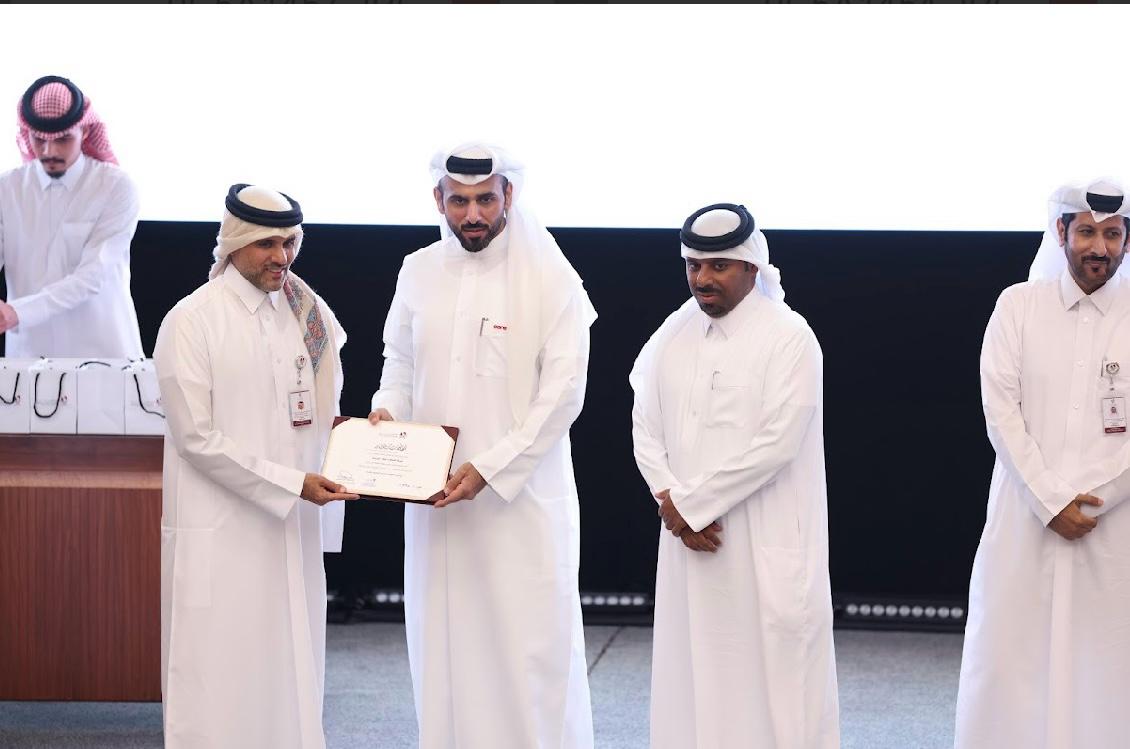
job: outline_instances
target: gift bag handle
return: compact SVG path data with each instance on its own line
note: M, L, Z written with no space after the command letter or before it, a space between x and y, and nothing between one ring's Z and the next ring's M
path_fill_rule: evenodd
M162 418L166 418L164 414L158 411L153 411L147 408L144 403L140 390L139 378L136 372L132 374L135 381L135 387L137 391L138 403L143 412L153 415L156 415Z
M6 398L2 395L0 395L0 402L6 405L12 405L16 403L18 399L18 388L20 376L21 373L17 371L11 399Z
M35 415L41 418L50 418L56 414L63 398L62 389L66 372L60 372L59 384L55 407L49 414L40 414L38 407L38 382L41 372L37 371L33 385L33 408Z

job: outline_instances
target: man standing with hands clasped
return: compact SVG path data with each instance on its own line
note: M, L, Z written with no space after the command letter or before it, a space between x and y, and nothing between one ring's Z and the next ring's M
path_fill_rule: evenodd
M1050 197L1047 228L1026 282L1009 287L1000 295L985 332L980 362L982 398L988 435L996 453L985 524L973 568L957 705L955 740L956 749L1114 749L1130 742L1130 714L1125 705L1130 676L1130 514L1120 506L1130 493L1130 442L1126 433L1125 403L1130 394L1130 287L1121 268L1130 235L1130 204L1121 186L1109 180L1061 187Z
M822 352L807 322L785 304L779 270L769 262L768 242L744 206L725 203L705 207L688 217L679 236L692 298L670 315L641 350L629 378L634 392L633 439L636 464L656 499L667 532L661 531L656 581L651 710L651 746L656 749L831 749L839 748L838 704L832 633L822 415Z

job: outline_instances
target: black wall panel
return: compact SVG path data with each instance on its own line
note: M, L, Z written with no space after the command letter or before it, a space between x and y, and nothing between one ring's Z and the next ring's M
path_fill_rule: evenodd
M823 347L825 368L825 425L833 591L879 596L963 598L983 518L993 454L984 432L978 385L978 355L984 327L999 292L1024 278L1040 237L1034 233L768 231L772 260L781 268L788 302L808 319ZM629 369L643 341L688 296L675 230L561 229L553 232L583 279L600 316L593 327L587 406L571 432L582 514L581 588L592 591L653 591L658 526L654 506L631 458ZM439 237L436 227L307 225L306 243L294 268L331 303L346 330L344 414L364 415L381 370L381 330L402 257ZM164 312L206 278L216 223L141 222L133 246L133 291L148 355ZM402 509L393 503L368 502L349 505L344 554L326 557L330 588L344 592L401 587Z

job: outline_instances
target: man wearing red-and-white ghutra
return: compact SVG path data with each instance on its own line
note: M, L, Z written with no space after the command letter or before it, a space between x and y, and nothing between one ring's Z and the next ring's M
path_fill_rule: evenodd
M1047 230L1026 282L1009 287L1000 295L985 332L980 363L982 398L988 434L997 456L990 486L986 521L973 568L957 705L955 741L956 749L1111 749L1128 745L1130 714L1124 705L1130 681L1130 512L1119 506L1130 493L1130 442L1126 433L1125 403L1130 394L1130 283L1120 271L1130 234L1130 204L1121 185L1103 180L1060 188L1050 197Z

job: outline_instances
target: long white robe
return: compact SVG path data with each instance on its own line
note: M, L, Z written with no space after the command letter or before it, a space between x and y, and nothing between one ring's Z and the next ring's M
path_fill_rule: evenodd
M81 156L58 180L48 176L37 159L0 176L0 268L4 268L8 298L20 321L17 327L5 333L5 357L62 357L141 358L143 354L137 318L130 290L130 247L139 216L138 192L126 173L114 165Z
M438 242L405 258L385 328L385 359L380 390L373 396L373 408L386 408L398 419L460 427L453 466L469 460L489 483L474 499L439 509L414 505L405 506L405 611L409 656L422 749L486 748L494 749L583 748L594 744L578 588L579 512L567 431L582 408L589 348L588 327L579 298L569 303L540 351L529 413L519 425L513 423L508 386L507 336L530 317L511 318L507 310L507 229L480 253L466 252L455 239Z
M1085 295L1066 272L1060 278L1019 284L1003 291L986 329L981 358L982 396L989 438L997 452L990 488L986 521L973 569L958 698L955 736L957 749L1113 749L1130 743L1130 714L1124 702L1130 686L1130 513L1120 505L1130 492L1127 433L1104 433L1099 407L1111 384L1102 374L1103 360L1121 363L1113 386L1130 398L1130 285L1120 274L1091 295ZM1097 528L1079 540L1067 541L1045 526L1078 494L1090 492L1104 499Z
M319 472L328 430L315 412L313 425L295 428L290 423L288 393L297 388L296 358L307 354L298 322L280 292L264 295L229 265L224 273L179 302L162 322L154 352L167 426L164 460L162 532L162 674L166 749L319 749L325 745L322 725L326 600L321 514L342 513L342 502L331 503L326 510L299 498L305 472ZM340 347L346 338L331 310L319 299L322 315ZM319 376L335 376L335 397L340 397L341 371L326 356ZM301 376L315 410L313 376L308 356ZM327 542L327 550L340 548L340 537Z
M633 413L634 448L638 467L653 494L668 488L676 507L694 531L719 520L722 545L716 553L692 551L661 525L657 571L651 695L651 746L657 749L832 749L839 746L837 686L832 631L822 419L822 353L806 321L785 305L753 292L728 314L713 321L691 299L665 321L641 351L630 377L636 395Z

